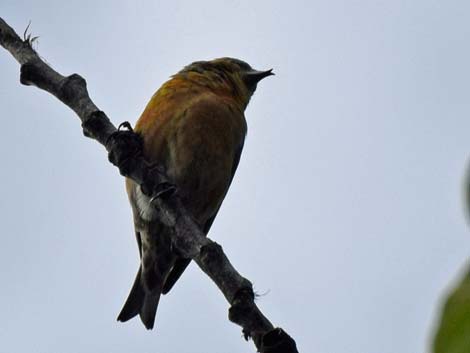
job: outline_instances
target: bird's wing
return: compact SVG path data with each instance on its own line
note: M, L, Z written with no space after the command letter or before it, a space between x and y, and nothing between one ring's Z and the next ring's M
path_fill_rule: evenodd
M165 282L162 291L163 294L167 294L172 288L177 281L190 263L191 259L184 258L180 257L176 261ZM243 147L243 141L235 154L232 166L231 177L229 184L227 188L227 192L229 188L234 176L240 160L241 154ZM203 230L205 235L207 235L211 227L220 208L220 204L219 207L211 218L208 219L205 224Z

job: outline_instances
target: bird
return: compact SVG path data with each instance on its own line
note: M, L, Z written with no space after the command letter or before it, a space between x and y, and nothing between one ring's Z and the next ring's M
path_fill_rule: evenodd
M160 87L152 97L135 125L134 130L142 140L144 157L149 164L161 166L175 187L183 205L204 234L208 233L231 183L239 162L247 131L247 124L244 112L258 84L263 78L273 75L272 69L264 71L255 70L248 63L234 58L225 57L206 61L196 61L184 67ZM132 210L136 238L141 262L135 280L128 297L117 319L123 323L138 315L147 329L153 329L160 296L168 293L192 260L181 256L171 243L172 229L166 226L159 220L158 211L138 184L126 177L126 189Z

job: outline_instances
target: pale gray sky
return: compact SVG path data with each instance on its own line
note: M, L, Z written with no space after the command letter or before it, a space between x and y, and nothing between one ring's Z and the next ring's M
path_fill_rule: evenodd
M470 237L463 218L461 184L470 148L470 69L470 3L466 1L402 0L390 1L352 0L284 1L37 1L1 0L0 15L20 33L32 19L32 34L40 36L38 49L43 58L64 74L79 73L87 79L91 96L116 124L127 119L134 123L152 94L169 76L191 61L226 56L241 58L259 69L273 68L277 75L261 83L246 112L249 128L247 142L235 180L209 236L221 243L235 266L254 283L260 294L259 305L271 320L294 336L301 352L342 353L426 353L441 295L469 257ZM148 333L138 319L124 324L115 321L132 283L139 261L122 177L108 162L103 147L82 136L79 121L70 110L43 91L19 85L18 65L6 51L0 50L0 103L2 119L0 193L2 240L0 250L0 352L16 353L149 352L169 353L210 352L238 353L254 351L252 343L243 342L239 328L227 321L227 303L211 282L194 264L160 305L155 330Z

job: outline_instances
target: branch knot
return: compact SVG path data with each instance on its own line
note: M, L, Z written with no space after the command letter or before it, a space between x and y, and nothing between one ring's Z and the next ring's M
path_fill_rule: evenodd
M59 94L59 98L65 102L69 102L73 100L77 96L77 92L80 92L80 96L87 95L87 89L86 80L78 74L73 74L64 78L61 84Z
M20 66L20 83L27 86L32 85L41 80L42 78L38 73L38 72L34 64L30 63L26 63Z

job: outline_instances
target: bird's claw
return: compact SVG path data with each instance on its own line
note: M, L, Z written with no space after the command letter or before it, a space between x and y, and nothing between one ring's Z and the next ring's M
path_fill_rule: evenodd
M134 132L132 127L130 123L127 121L125 121L120 124L119 123L118 130L119 131L129 131ZM127 129L125 130L122 129Z
M174 194L175 193L177 189L175 185L174 185L169 182L164 182L157 184L154 191L154 196L150 199L150 203L153 203L156 199L161 198L167 198Z

